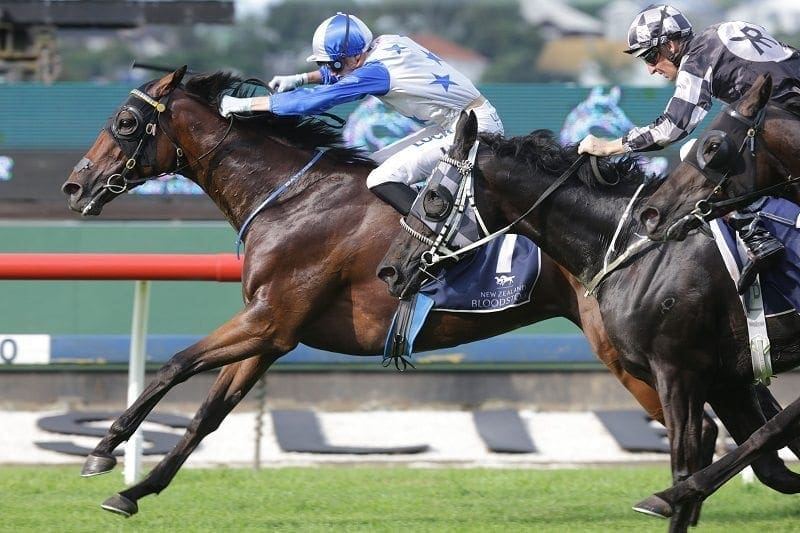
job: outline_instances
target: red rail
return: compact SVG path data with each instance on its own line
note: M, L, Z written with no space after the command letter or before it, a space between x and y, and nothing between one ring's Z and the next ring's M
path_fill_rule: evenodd
M35 280L178 280L241 281L242 261L238 260L234 254L104 254L82 253L0 253L0 279Z

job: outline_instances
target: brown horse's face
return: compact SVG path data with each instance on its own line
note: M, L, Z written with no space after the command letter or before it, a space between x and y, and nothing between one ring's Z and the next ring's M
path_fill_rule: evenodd
M183 67L148 86L148 90L134 91L109 120L89 150L73 169L70 175L62 187L69 208L85 216L99 215L105 204L161 172L175 167L176 158L174 146L162 132L158 117L167 109L162 102L180 82L187 68Z
M720 112L690 150L684 159L650 198L638 214L650 237L655 240L682 239L693 229L710 220L751 203L755 196L736 203L736 199L786 178L785 169L775 154L783 149L775 147L783 138L763 129L777 127L776 121L765 120L762 111L767 105L772 89L771 78L767 75L759 78L741 100L729 109ZM732 200L721 205L717 203L726 200Z

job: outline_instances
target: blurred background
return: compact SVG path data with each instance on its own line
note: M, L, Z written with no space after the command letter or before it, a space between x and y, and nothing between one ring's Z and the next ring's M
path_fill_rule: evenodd
M307 71L312 34L320 22L340 10L358 15L374 32L408 34L473 79L499 111L508 135L521 135L539 128L553 129L564 143L577 143L587 132L612 138L659 115L673 90L660 76L649 76L643 63L622 53L629 21L650 1L548 0L435 1L189 0L0 0L0 252L232 253L236 236L216 208L195 186L178 176L165 176L112 203L98 219L83 219L67 210L60 186L95 139L98 131L132 88L162 74L132 66L133 61L174 68L185 64L194 72L227 70L268 81L273 75ZM61 363L114 361L110 352L87 353L92 341L114 336L115 357L124 358L131 321L131 283L121 282L1 281L4 305L0 307L0 341L31 335L46 335L53 346L63 348ZM151 300L150 334L174 341L160 352L147 353L151 366L170 356L172 348L211 331L242 307L239 284L188 282L158 282ZM722 20L742 19L761 24L784 42L800 46L800 3L793 0L714 0L695 2L672 1L697 28ZM593 358L576 327L560 318L522 329L519 334L553 336L548 354L531 354L528 366L515 362L515 369L563 368L608 374ZM414 127L370 99L333 110L349 121L344 131L348 141L372 151ZM53 388L37 392L8 374L1 400L13 401L11 385L22 396L65 394ZM676 159L678 146L648 158L651 173L665 174ZM597 394L612 407L633 402L616 383L613 397L600 385ZM578 391L557 400L565 405L583 393L582 406L598 399L586 395L585 382L575 381ZM0 371L30 369L3 351ZM530 390L505 380L493 393L518 387L519 395L504 397L523 401ZM122 399L122 395L107 391L100 397ZM88 388L73 384L75 397ZM437 359L458 366L458 359Z

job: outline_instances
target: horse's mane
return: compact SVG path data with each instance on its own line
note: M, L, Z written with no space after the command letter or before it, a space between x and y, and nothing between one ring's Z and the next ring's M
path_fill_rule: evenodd
M577 145L560 145L552 131L540 129L523 136L506 138L496 134L480 134L481 141L491 148L494 157L498 159L513 159L515 164L526 166L528 171L545 173L557 177L569 168L578 158ZM617 183L621 186L628 185L638 185L645 181L650 181L635 159L629 155L617 159L605 158L598 158L597 163L600 173L607 182ZM594 175L588 162L578 168L577 175L586 186L592 188L605 186Z
M362 150L346 146L340 131L323 121L313 117L289 116L279 116L272 113L264 112L237 122L241 127L254 128L269 136L279 138L293 146L304 149L327 148L326 157L343 162L360 163L375 167L375 162ZM213 108L218 109L222 96L226 94L238 97L250 97L256 95L259 86L265 85L258 80L247 80L228 72L216 72L193 76L184 83L184 88L188 95L203 102Z

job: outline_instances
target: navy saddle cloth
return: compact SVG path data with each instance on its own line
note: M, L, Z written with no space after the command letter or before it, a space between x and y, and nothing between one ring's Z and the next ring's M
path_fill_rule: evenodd
M411 355L414 341L430 311L442 311L480 313L495 312L528 303L540 273L541 265L541 253L538 247L527 238L513 234L506 234L477 249L474 253L446 267L437 279L426 282L421 288L414 304L407 331L402 332L405 336L402 351L404 356ZM397 311L389 330L384 352L387 357L397 355L392 347L394 338L402 327L401 309Z

